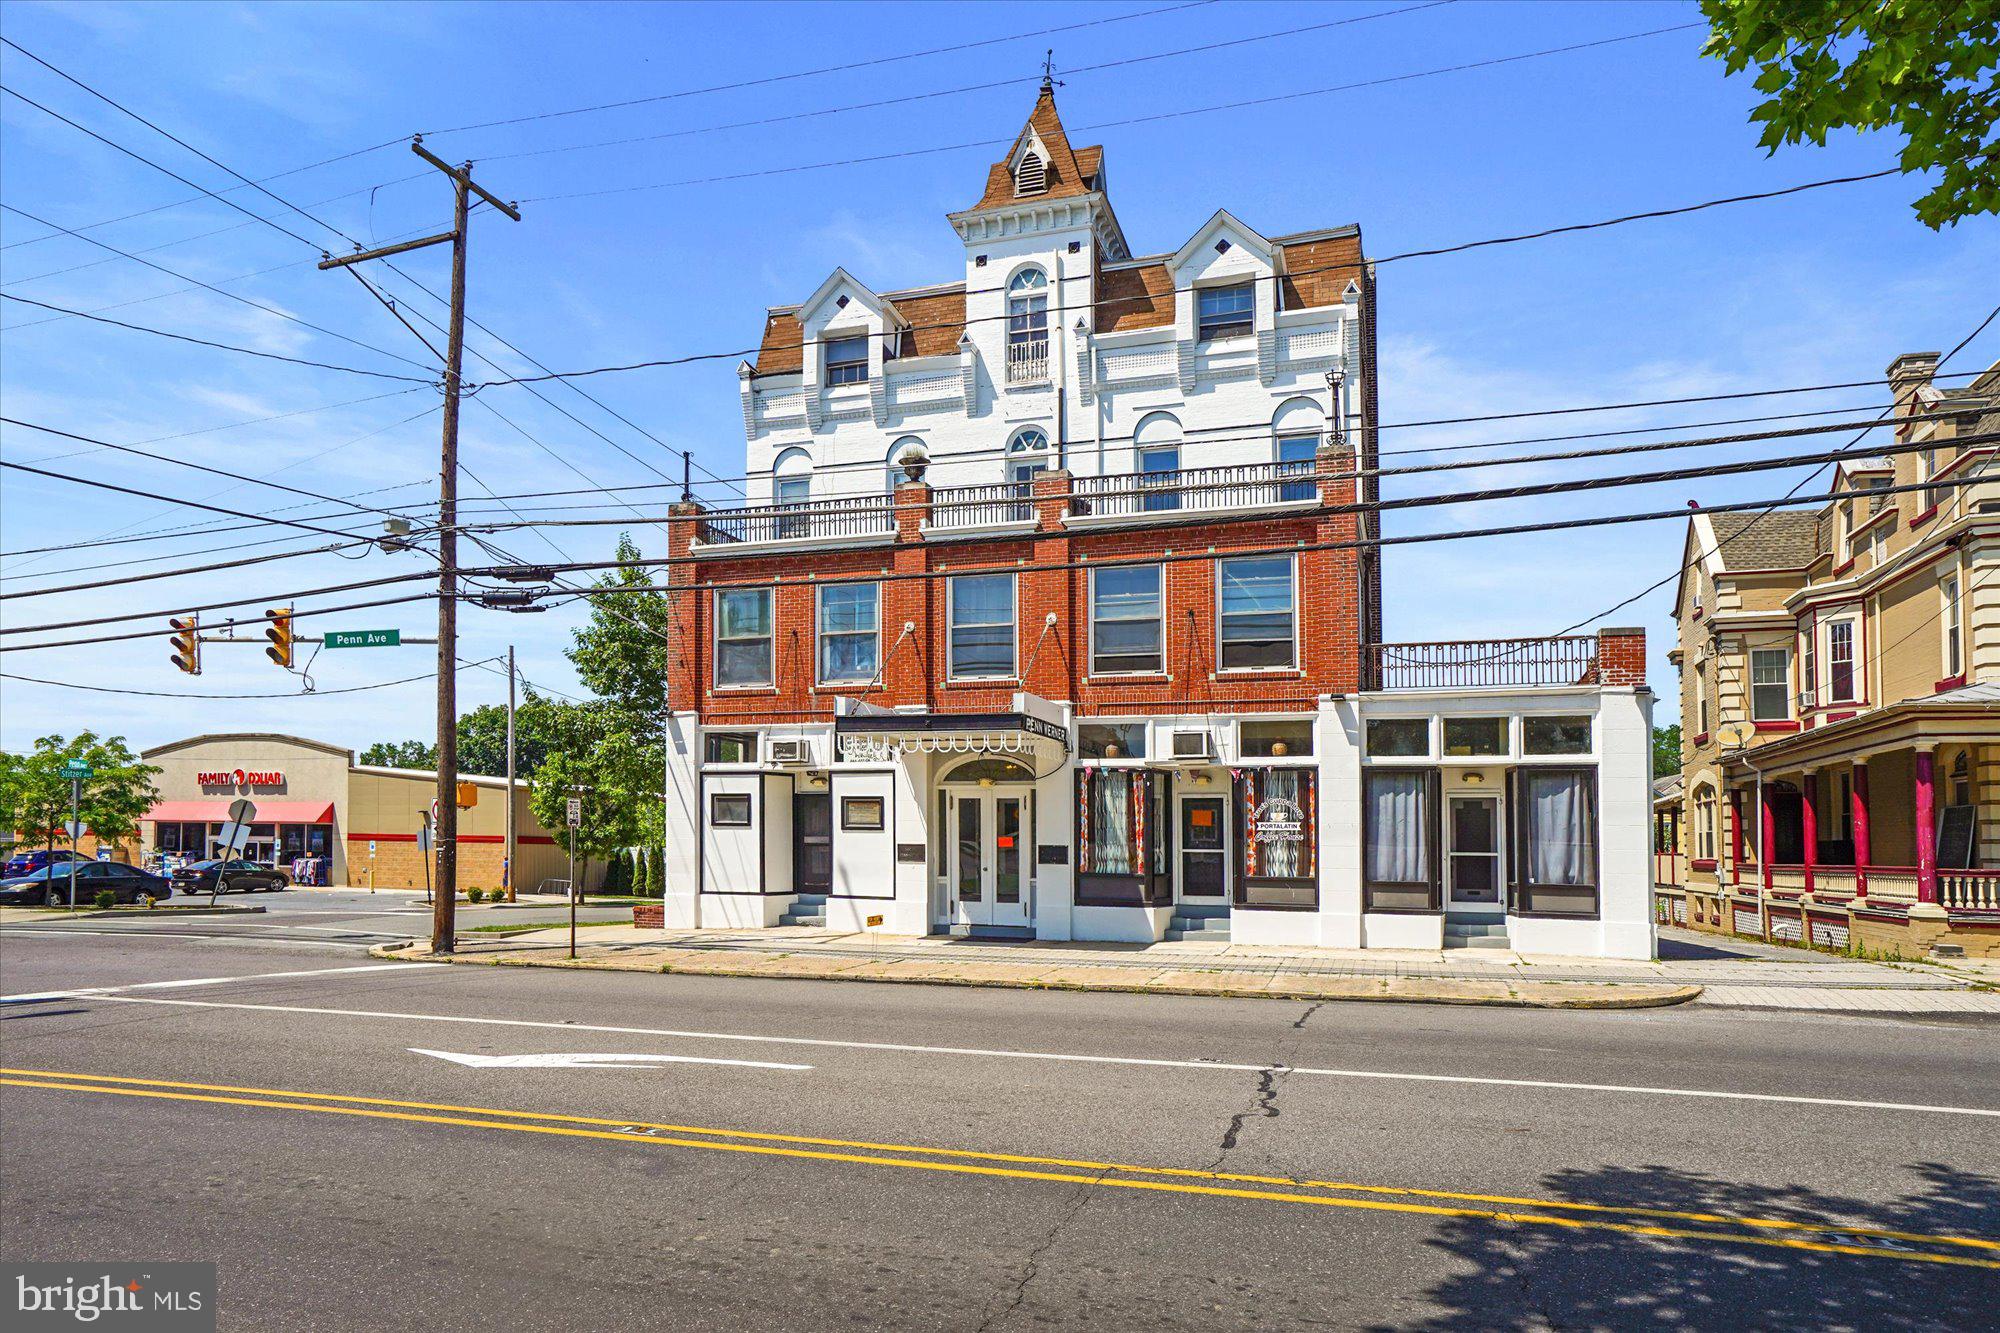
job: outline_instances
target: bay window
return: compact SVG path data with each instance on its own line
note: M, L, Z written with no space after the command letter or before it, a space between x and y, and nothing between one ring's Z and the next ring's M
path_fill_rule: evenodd
M1293 557L1272 557L1243 557L1219 562L1219 665L1222 670L1296 667Z
M771 589L716 590L715 596L716 639L714 676L717 687L771 686L773 682L773 634Z
M1090 575L1090 669L1093 674L1110 673L1160 672L1164 669L1162 567L1157 565L1095 569Z

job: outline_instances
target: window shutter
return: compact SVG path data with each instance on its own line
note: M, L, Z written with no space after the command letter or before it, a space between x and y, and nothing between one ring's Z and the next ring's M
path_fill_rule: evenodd
M1045 163L1038 153L1030 151L1023 157L1016 170L1016 196L1042 193L1047 188Z

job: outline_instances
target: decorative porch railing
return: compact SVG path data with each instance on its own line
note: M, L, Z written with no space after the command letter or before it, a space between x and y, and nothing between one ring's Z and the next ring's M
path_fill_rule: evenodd
M1880 867L1871 865L1865 868L1869 899L1885 899L1914 902L1918 896L1918 873L1914 867Z
M1939 903L1949 911L1971 911L2000 912L2000 870L1979 870L1941 869L1937 872Z
M1072 484L1071 513L1095 518L1240 508L1314 501L1318 494L1313 461L1303 460L1075 478Z
M938 488L932 493L929 517L925 525L927 529L950 529L977 528L1031 520L1035 515L1032 499L1032 481L1024 480L994 484Z
M1587 683L1596 673L1598 639L1594 636L1569 636L1548 639L1387 643L1371 645L1376 687L1383 690L1499 686L1545 686Z
M804 538L863 537L894 534L896 526L892 500L883 496L865 496L800 503L711 511L700 516L699 540L705 544L752 543Z
M1008 343L1005 356L1006 380L1009 385L1042 384L1049 382L1050 344L1045 340Z
M1795 894L1803 893L1805 886L1805 873L1803 865L1774 863L1770 868L1772 891L1779 893Z

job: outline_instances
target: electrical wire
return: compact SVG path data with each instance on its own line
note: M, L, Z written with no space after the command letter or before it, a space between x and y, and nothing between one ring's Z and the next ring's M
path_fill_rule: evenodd
M163 496L102 481L78 477L0 459L0 468L25 472L55 480L107 490L140 498L162 500L177 505L235 517L244 517L241 511L222 508L183 498ZM286 526L345 539L355 538L361 535L289 519L266 516L261 522Z
M432 671L394 680L330 689L313 689L290 692L242 693L219 693L160 691L90 685L72 681L56 680L0 671L0 679L98 693L158 698L221 700L292 699L350 694L404 685L435 678L436 672Z

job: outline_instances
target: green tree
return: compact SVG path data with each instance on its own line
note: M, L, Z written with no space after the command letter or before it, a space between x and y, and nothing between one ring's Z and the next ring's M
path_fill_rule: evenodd
M141 762L120 737L102 738L88 730L69 740L53 735L36 739L29 754L7 754L0 766L0 819L10 830L40 839L44 847L52 849L58 840L68 840L61 828L70 816L71 782L60 772L67 763L80 760L90 765L93 775L82 782L76 815L102 843L114 843L137 835L140 820L156 798L152 779L162 770Z
M531 811L564 850L578 858L578 883L587 883L591 862L641 841L643 809L657 801L652 742L632 735L624 726L624 714L603 703L566 706L558 740L539 765L530 798ZM581 820L575 831L568 827L566 807L571 796L581 799Z
M432 743L416 740L406 740L398 742L376 742L363 750L358 761L363 765L410 769L434 769L436 765L436 750Z
M646 568L616 569L597 580L594 587L611 590L589 597L591 620L577 631L568 655L584 685L624 716L624 724L634 738L655 741L661 738L668 697L667 686L671 654L667 599ZM620 561L637 561L643 554L627 534L620 536L615 558Z
M1731 75L1756 66L1755 89L1765 97L1749 117L1765 126L1758 142L1769 151L1806 140L1823 147L1830 130L1901 130L1903 172L1941 171L1938 183L1914 203L1917 217L1933 229L1979 213L2000 211L2000 80L2000 0L1701 0L1712 33L1703 53L1721 60Z
M491 776L506 775L506 707L502 704L489 704L461 714L458 727L459 770L463 773ZM526 689L516 708L515 725L516 775L528 779L557 742L565 725L563 704Z
M1652 734L1652 776L1656 778L1678 773L1681 767L1682 730L1679 722L1671 725L1654 727Z

